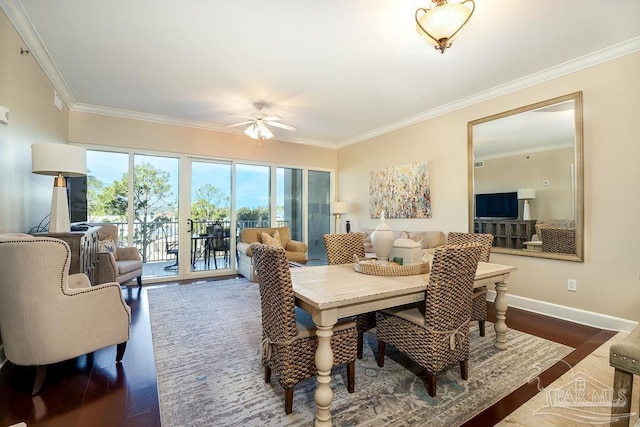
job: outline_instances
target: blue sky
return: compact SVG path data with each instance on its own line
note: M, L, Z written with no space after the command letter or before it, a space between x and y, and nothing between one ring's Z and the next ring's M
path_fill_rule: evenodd
M237 164L237 190L238 196L237 207L247 207L254 208L269 205L269 166ZM87 166L89 173L107 185L122 178L128 169L128 154L87 150ZM207 183L211 184L219 188L225 194L230 195L231 187L231 165L227 163L204 162L194 161L192 165L192 198L195 198L195 191ZM167 171L171 174L170 182L174 199L177 200L178 192L179 162L177 158L140 155L136 154L134 158L136 163L148 162L160 169ZM278 184L278 201L284 200L282 186ZM283 183L283 173L282 169L278 169L277 183Z

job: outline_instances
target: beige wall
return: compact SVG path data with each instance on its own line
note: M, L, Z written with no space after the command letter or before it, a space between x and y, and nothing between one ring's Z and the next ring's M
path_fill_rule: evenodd
M575 219L573 209L571 165L575 163L574 148L563 148L565 149L543 151L532 153L484 160L484 166L480 168L474 168L474 186L476 194L499 192L512 192L524 188L531 188L536 190L536 198L530 201L530 208L531 218L540 220L551 219ZM519 201L519 212L521 217L523 208L523 202ZM544 180L550 181L548 186L543 185Z
M75 111L71 111L69 125L69 142L111 147L120 147L204 156L212 156L218 158L246 160L304 167L312 167L326 169L335 169L337 164L337 151L335 150L273 140L264 141L260 144L246 136L217 132L209 130L101 115Z
M68 109L64 105L61 113L54 105L54 88L37 63L32 55L20 55L20 48L27 48L2 10L0 10L0 104L10 109L10 125L0 125L0 233L11 232L27 232L36 225L50 212L53 178L31 174L31 144L39 142L64 143L67 139Z
M460 231L468 231L467 130L467 122L576 91L583 91L584 121L585 203L585 262L581 263L499 254L492 255L492 261L517 266L519 270L512 275L509 292L519 296L640 322L640 228L638 224L640 168L640 128L637 124L640 108L640 53L635 53L558 78L347 147L338 150L338 198L350 203L350 212L344 217L360 227L376 225L377 220L368 218L368 175L371 170L421 160L429 161L433 214L433 219L388 220L392 229ZM577 280L577 292L567 292L568 278Z

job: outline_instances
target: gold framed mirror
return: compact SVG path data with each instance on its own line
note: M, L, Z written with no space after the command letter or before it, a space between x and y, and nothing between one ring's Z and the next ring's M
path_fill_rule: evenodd
M468 128L469 190L469 228L471 232L494 234L494 241L492 252L582 262L584 258L583 147L582 106L582 92L577 92L469 122Z

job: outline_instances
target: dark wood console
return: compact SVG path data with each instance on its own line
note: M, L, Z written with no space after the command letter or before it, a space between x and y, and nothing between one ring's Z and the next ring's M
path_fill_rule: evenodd
M92 227L85 231L75 231L59 233L38 233L33 235L44 237L53 237L64 241L69 245L71 253L71 261L69 274L84 273L88 276L92 285L96 285L96 278L98 259L98 227Z
M524 242L530 241L532 236L535 232L535 228L536 220L518 220L496 219L486 219L478 218L474 220L474 233L488 233L494 235L494 242L492 246L515 249L524 249Z

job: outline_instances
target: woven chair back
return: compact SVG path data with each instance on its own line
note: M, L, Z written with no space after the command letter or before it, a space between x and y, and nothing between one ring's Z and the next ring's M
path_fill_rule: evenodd
M284 249L254 242L251 246L255 268L259 281L261 300L263 334L273 342L285 342L295 337L297 333L295 317L295 298L290 275L289 266Z
M436 248L435 252L425 299L425 324L428 330L437 331L450 331L458 328L464 323L468 324L471 314L472 291L482 244L476 243L468 243L460 245L446 245ZM465 339L468 344L468 334Z
M550 252L572 254L576 254L576 246L575 229L572 228L544 226L540 228L543 252Z
M328 264L333 265L353 263L354 261L354 254L361 258L365 258L364 235L358 232L353 233L329 234L323 235Z
M491 234L478 234L472 233L452 232L448 232L447 239L448 244L452 244L459 245L467 243L472 243L476 242L482 245L479 262L489 262L494 236Z

